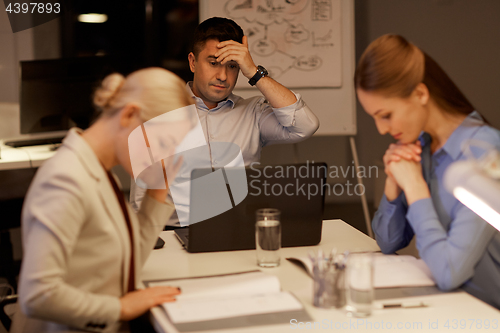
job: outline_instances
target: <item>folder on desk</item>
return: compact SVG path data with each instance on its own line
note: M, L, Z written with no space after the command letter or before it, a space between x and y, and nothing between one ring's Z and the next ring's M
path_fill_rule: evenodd
M279 324L288 324L292 318L301 321L311 321L310 317L301 304L291 293L282 291L277 277L258 271L245 272L204 277L156 281L147 281L146 286L154 286L167 285L181 288L182 294L176 297L178 301L163 304L163 308L170 321L180 332L212 330L252 326Z

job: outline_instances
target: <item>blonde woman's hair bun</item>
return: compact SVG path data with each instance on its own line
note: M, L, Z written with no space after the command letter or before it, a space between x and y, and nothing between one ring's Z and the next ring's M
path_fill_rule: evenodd
M190 105L194 103L192 96L188 93L185 82L175 74L163 68L145 68L131 73L126 77L116 73L108 75L102 82L98 89L95 90L93 98L96 109L101 112L101 116L113 116L129 103L132 103L140 109L140 116L143 121L147 121L157 116L166 112Z
M118 73L114 73L105 77L100 86L96 90L94 94L93 100L94 104L99 110L103 111L108 108L113 106L112 102L115 96L117 95L125 80L124 76Z

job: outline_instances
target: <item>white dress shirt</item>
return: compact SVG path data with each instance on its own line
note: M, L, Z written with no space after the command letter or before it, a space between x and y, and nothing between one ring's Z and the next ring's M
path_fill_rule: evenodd
M195 102L201 124L210 153L210 160L213 168L219 168L224 167L227 160L221 162L216 156L221 154L211 153L213 142L227 142L237 144L241 150L245 166L255 162L259 162L262 148L267 145L285 143L295 143L305 140L314 134L319 126L319 120L304 102L299 94L295 93L297 101L291 105L280 108L274 108L267 102L263 96L257 96L245 99L232 93L224 100L219 102L215 108L209 109L201 98L195 96L192 91L192 82L187 82L187 88ZM131 197L132 206L138 211L145 190L137 186L132 181L131 192ZM174 201L177 210L189 209L189 193L185 194L185 202L180 203L176 196ZM188 184L185 185L188 193L189 188Z

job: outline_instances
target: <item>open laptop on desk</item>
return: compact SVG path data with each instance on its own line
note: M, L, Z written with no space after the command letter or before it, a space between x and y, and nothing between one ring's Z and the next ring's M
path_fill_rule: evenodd
M317 245L321 240L322 219L324 204L324 194L323 187L326 183L327 167L325 163L305 163L301 164L255 167L249 167L245 168L248 187L248 195L239 204L223 213L200 222L195 223L186 228L174 230L176 235L188 252L206 252L255 249L255 211L260 208L276 208L281 211L282 247ZM207 188L196 188L200 184L191 180L191 193L190 216L199 216L198 210L203 207L200 196L194 194L207 192ZM232 175L241 172L241 168L225 168L226 179L233 179ZM197 169L192 172L191 179L193 180L212 170Z

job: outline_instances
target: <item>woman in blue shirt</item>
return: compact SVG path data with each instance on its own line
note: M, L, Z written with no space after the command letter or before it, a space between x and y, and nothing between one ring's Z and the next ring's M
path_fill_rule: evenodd
M378 245L384 253L392 253L407 246L415 234L418 252L430 269L439 288L445 290L459 288L500 309L500 233L448 193L443 186L444 171L452 162L466 158L461 149L463 143L470 139L484 140L500 150L500 132L488 126L480 115L436 62L417 47L398 35L384 35L370 44L361 57L355 73L355 82L358 99L367 113L373 117L380 134L390 133L398 142L390 145L383 158L387 177L382 201L372 223Z

